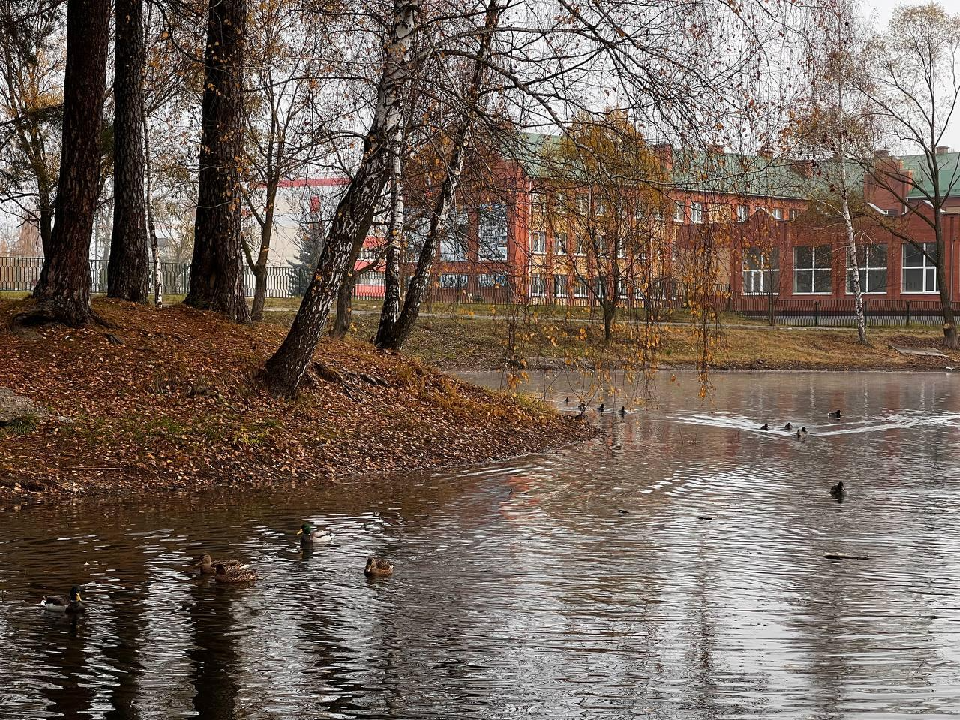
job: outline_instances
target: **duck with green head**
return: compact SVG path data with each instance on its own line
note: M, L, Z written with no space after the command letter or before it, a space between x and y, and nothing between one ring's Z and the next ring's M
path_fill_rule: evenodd
M68 597L60 596L44 596L41 602L42 608L47 611L76 616L85 613L85 608L83 605L78 587L74 586L71 589Z
M321 531L313 526L310 522L304 522L296 533L300 538L301 548L310 548L317 543L330 543L333 539L333 534L328 531Z

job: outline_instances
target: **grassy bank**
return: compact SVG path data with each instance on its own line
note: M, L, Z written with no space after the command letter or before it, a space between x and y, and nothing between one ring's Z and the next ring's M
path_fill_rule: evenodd
M935 326L916 326L905 328L868 328L869 346L858 345L855 329L769 327L757 323L753 326L724 327L714 352L711 365L714 369L845 370L942 370L947 366L960 366L960 352L943 349L941 329ZM423 316L405 347L405 352L445 369L496 369L504 367L509 327L505 319L475 315ZM534 361L551 357L559 362L602 358L602 326L579 319L540 316L521 327L517 344L519 354ZM699 352L697 339L689 326L671 325L662 328L660 359L665 367L682 369L695 366ZM620 325L607 356L613 362L629 353L636 343L629 325ZM359 338L369 338L376 330L376 314L360 313L354 315L354 333ZM949 357L940 358L900 354L892 346L903 348L935 348ZM269 321L286 326L292 319L292 313L274 312L267 315Z
M179 305L159 312L129 304L97 299L94 308L114 327L77 330L56 326L13 333L6 329L19 304L0 299L0 366L6 369L0 384L44 406L51 415L0 428L0 495L123 492L139 490L194 490L214 485L333 480L359 474L476 463L572 441L587 431L545 409L457 381L418 361L381 353L360 342L325 343L318 352L305 388L296 400L278 400L267 393L258 380L258 369L283 338L284 328L276 324L239 326Z

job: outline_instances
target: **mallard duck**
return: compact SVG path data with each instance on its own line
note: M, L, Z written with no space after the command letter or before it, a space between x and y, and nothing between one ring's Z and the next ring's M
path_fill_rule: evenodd
M231 584L251 582L258 580L257 572L248 566L239 564L235 565L226 565L218 562L215 566L215 571L214 578L217 583Z
M792 429L792 424L789 422L787 422L783 428L783 430L787 431L791 431Z
M60 596L44 596L41 602L42 608L47 611L62 613L69 615L79 615L85 613L85 608L82 603L80 593L78 587L74 586L71 589L68 597Z
M367 558L364 574L369 577L378 577L389 576L393 574L393 564L384 558L371 556Z
M830 495L836 499L841 500L845 497L845 490L844 485L842 480L830 488Z
M296 533L300 538L301 546L311 546L315 543L328 543L333 541L333 534L327 531L322 532L318 529L313 527L310 522L304 522Z
M769 430L769 426L768 423L763 423L765 424L761 425L759 429L763 431L765 431Z
M828 413L828 417L835 419L840 419L841 417L841 411L838 409Z
M204 575L209 574L215 574L217 565L222 565L225 567L236 567L241 565L240 561L236 560L224 560L214 561L209 554L205 554L191 566L198 574Z
M587 404L581 401L578 405L578 409L582 415L585 412L587 408Z

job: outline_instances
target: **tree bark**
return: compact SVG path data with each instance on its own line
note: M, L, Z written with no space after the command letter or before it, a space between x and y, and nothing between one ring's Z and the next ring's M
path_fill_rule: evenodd
M149 294L148 243L144 198L143 79L145 56L142 17L142 0L115 0L115 55L116 63L114 87L115 107L114 142L114 210L112 234L107 274L107 296L139 303L147 303Z
M106 59L109 40L110 0L67 0L67 46L64 82L64 109L60 175L55 210L56 219L50 242L50 252L45 257L40 279L34 292L40 310L54 319L78 328L92 317L89 303L91 282L89 251L99 184L100 162L100 139L106 76Z
M384 71L380 83L374 117L364 143L362 160L336 211L316 269L291 328L282 345L266 364L266 381L273 391L288 394L295 393L319 341L332 304L344 276L352 247L366 237L373 219L376 206L388 179L390 163L390 149L399 136L402 115L401 94L420 0L394 0L393 25L385 48Z
M184 302L194 307L218 312L237 322L247 322L250 316L245 300L241 234L241 200L238 163L241 156L243 135L242 114L242 64L246 17L246 0L212 0L209 5L202 114L202 134L199 161L199 190L189 292Z
M272 239L272 232L276 198L279 181L279 176L272 176L267 191L267 199L261 232L260 247L257 258L251 267L255 280L255 286L251 318L255 322L262 321L265 304L266 292L267 267Z
M391 337L400 312L401 295L400 278L400 259L404 218L401 159L399 149L395 148L392 153L391 190L390 215L388 228L384 276L384 300L377 332L374 343L380 347L381 338Z

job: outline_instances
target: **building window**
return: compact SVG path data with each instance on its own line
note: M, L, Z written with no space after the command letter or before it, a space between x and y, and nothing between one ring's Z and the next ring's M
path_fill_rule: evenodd
M781 221L784 219L783 208L773 208L772 213L772 217L776 220Z
M478 226L479 260L505 261L507 257L507 222L506 207L501 203L480 205L478 209Z
M439 275L439 287L442 289L452 289L461 290L466 289L468 282L468 277L466 274L450 273L444 273Z
M575 254L578 256L586 256L586 245L584 237L581 235L576 236L576 250Z
M793 208L795 209L790 209L789 214L789 218L791 221L795 220L799 217L800 213L799 209Z
M674 222L679 223L683 223L685 214L685 204L682 202L676 202L674 210Z
M690 208L690 219L692 224L703 224L703 205L699 202L692 202Z
M574 287L574 298L584 298L588 296L589 290L588 285L586 281L579 278L575 280Z
M829 294L832 290L832 271L831 267L832 251L830 245L820 246L798 246L794 248L794 292L798 294L816 293Z
M601 301L606 298L606 285L603 278L597 278L595 281L595 294L597 298Z
M738 205L736 208L736 218L738 223L745 223L749 218L749 208L745 205Z
M568 251L567 248L567 232L556 233L555 239L554 252L557 255L566 255Z
M531 214L541 215L545 213L546 207L544 196L541 193L535 192L531 194Z
M779 251L776 247L766 253L757 248L746 248L743 253L742 268L743 294L765 294L770 293L777 294L779 290Z
M576 199L577 211L581 217L586 217L589 213L590 202L588 194L579 194Z
M627 258L626 251L626 241L622 238L617 238L615 241L616 256L621 259Z
M627 284L625 278L619 278L617 281L618 294L618 298L622 299L626 299L628 295L627 292Z
M532 254L544 254L546 251L546 233L543 231L534 231L530 233L530 246Z
M554 275L554 297L559 298L567 298L568 279L566 275Z
M902 248L902 293L929 293L938 292L936 277L936 265L930 258L937 258L936 243L925 243L918 247L910 243L903 243Z
M546 287L545 276L540 274L531 276L530 289L530 293L531 297L544 297L546 294Z
M857 265L861 290L865 293L885 293L887 289L887 246L882 244L862 245L857 248ZM853 293L853 268L847 268L847 293Z
M494 288L503 287L506 283L506 275L501 273L488 274L479 274L477 277L477 286L481 288Z

